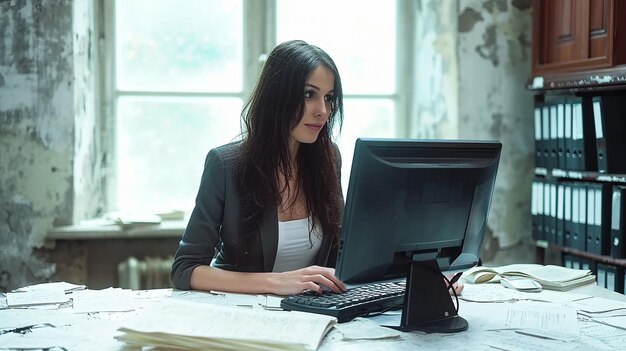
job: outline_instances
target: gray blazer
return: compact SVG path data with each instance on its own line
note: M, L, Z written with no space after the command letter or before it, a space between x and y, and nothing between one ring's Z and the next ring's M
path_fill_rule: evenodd
M210 265L217 248L217 254L212 265L218 268L235 271L252 272L272 272L278 244L278 218L276 206L268 206L265 210L256 236L251 243L249 252L246 252L237 259L239 230L239 214L240 204L233 177L234 167L239 151L239 142L224 145L209 151L207 156L195 207L191 215L186 229L180 242L171 271L171 280L177 289L190 289L190 279L192 270L199 265ZM315 261L316 265L326 266L335 264L336 248L331 241L324 238ZM340 185L341 158L337 147L335 146L337 158L337 177Z

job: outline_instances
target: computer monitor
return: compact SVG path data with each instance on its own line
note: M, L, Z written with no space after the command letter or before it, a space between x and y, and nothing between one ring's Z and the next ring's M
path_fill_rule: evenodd
M387 139L360 138L356 141L344 212L336 265L336 276L347 283L359 283L407 277L404 308L400 328L404 330L415 330L453 332L467 329L467 322L458 315L442 276L441 270L463 270L478 264L501 151L501 143L494 141Z

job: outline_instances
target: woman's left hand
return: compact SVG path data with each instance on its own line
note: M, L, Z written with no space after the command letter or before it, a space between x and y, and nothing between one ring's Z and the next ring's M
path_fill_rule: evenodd
M456 292L456 295L460 295L464 288L464 284L459 282L457 282L453 284L454 291ZM450 290L450 294L453 294L452 291L453 290Z
M454 283L453 282L452 288L453 286L455 293L456 291L456 295L460 295L462 291L464 288L464 284L458 281ZM448 285L448 281L450 281L453 277L453 275L446 275L447 281L444 278L444 283L447 287ZM448 289L451 295L453 295L454 294L452 290L450 289Z

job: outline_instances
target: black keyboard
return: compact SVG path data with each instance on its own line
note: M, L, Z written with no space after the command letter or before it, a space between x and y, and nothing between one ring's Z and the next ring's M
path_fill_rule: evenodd
M389 310L402 308L404 300L405 285L405 281L395 281L393 282L382 282L372 283L352 288L343 293L335 293L331 291L320 294L313 292L306 292L288 297L281 301L281 308L285 310L301 311L306 312L329 315L336 317L339 323L347 322L357 317L384 312Z

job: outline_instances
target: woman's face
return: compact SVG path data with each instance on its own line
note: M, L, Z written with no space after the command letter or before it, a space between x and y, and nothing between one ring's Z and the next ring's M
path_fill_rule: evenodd
M304 92L305 106L303 116L298 124L291 132L292 145L296 146L300 143L312 143L316 141L321 130L326 123L332 110L330 101L333 101L334 89L334 74L322 64L310 73L304 88Z

